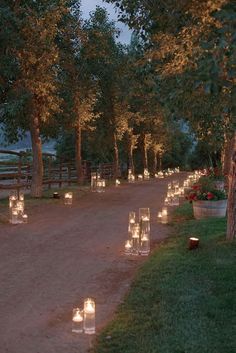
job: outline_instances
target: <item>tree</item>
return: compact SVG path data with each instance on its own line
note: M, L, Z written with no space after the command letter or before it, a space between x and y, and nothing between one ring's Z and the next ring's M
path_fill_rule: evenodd
M71 11L63 19L63 30L59 38L60 58L60 76L61 99L63 100L62 111L58 118L60 128L63 129L63 134L67 131L73 130L75 138L74 141L77 176L78 182L83 181L82 152L82 132L90 130L97 116L94 112L94 106L96 102L96 94L95 90L96 86L92 79L86 64L86 58L83 57L84 47L88 46L86 34L83 29L83 23L81 19L79 5L76 1L71 7Z
M84 28L88 37L87 45L83 49L83 57L86 58L91 74L96 82L99 93L99 97L97 102L96 109L100 114L98 132L101 132L98 137L97 144L102 137L102 146L103 150L112 146L113 151L114 171L114 175L118 177L119 155L118 142L122 137L126 129L126 120L124 117L125 114L123 110L124 104L121 95L121 84L124 59L123 47L119 44L117 44L115 38L118 34L116 29L114 23L109 21L107 13L105 9L97 7L95 12L92 13L89 20L85 24ZM100 130L100 125L103 131Z
M17 75L12 83L7 96L4 100L2 121L5 123L6 127L11 129L12 121L15 131L13 134L17 139L18 131L25 131L29 129L31 136L32 143L33 161L31 195L39 198L42 194L43 167L42 152L42 146L40 133L40 129L45 122L49 120L52 115L60 110L60 102L57 95L57 75L58 49L55 43L55 39L58 32L58 25L64 13L68 10L65 5L65 1L43 1L39 2L31 1L25 1L24 3L14 2L7 2L8 9L14 17L17 24L17 29L20 45L9 48L11 55L15 57L14 63L17 69ZM14 118L12 113L12 109L19 105L21 110L14 109Z
M185 118L192 126L199 138L211 144L213 151L221 150L225 173L228 173L230 164L231 168L229 178L228 239L235 236L235 184L234 159L230 161L230 157L235 155L235 142L233 138L236 126L235 109L235 84L236 80L235 67L235 40L236 6L234 0L214 0L201 2L192 0L168 1L164 2L160 0L153 2L114 0L107 0L116 4L120 11L120 18L141 33L147 41L148 54L156 63L156 71L159 79L160 95L165 106L169 107L171 113L178 117Z

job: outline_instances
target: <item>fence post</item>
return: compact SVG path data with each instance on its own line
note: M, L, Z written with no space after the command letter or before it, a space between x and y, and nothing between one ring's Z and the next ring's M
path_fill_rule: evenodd
M62 161L60 157L59 171L59 188L61 188L62 184L62 180L61 182L62 178Z

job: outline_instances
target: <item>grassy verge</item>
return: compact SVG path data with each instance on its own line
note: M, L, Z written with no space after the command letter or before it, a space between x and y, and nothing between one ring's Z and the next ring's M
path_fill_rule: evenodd
M25 197L26 211L27 213L27 209L31 209L33 207L48 204L59 204L63 203L63 199L64 193L68 191L72 191L73 193L73 197L76 201L76 199L80 199L86 195L90 190L90 185L86 185L80 186L72 185L74 186L70 186L59 188L55 188L44 190L41 198L33 198L27 193L25 193ZM9 202L8 197L5 197L0 199L0 224L3 223L9 223L9 212L8 208ZM58 199L53 199L53 194L54 192L58 192L62 198Z
M189 205L185 204L176 211L175 218L175 236L166 243L161 245L140 271L125 301L120 307L113 322L104 330L98 338L94 352L99 353L230 353L236 352L236 283L235 279L236 267L236 242L229 243L225 241L225 235L226 223L225 219L210 219L202 221L191 220L191 210ZM187 251L187 240L190 235L199 236L201 245L198 250ZM180 218L183 222L179 223Z

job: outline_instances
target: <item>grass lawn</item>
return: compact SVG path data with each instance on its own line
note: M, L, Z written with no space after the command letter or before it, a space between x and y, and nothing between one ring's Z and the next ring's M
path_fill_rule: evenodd
M61 188L56 188L54 187L50 189L44 190L41 198L32 198L29 193L25 193L25 201L26 211L31 208L35 206L38 206L46 204L61 204L63 203L64 193L70 191L74 192L73 193L73 198L78 200L85 196L90 190L90 185L86 184L88 185L79 186L75 185L69 186L65 186ZM7 197L0 199L0 224L3 223L9 223L9 211L8 207L9 203L9 199L10 198ZM58 199L53 199L53 194L54 192L58 192L62 198Z
M99 353L235 353L236 351L236 242L225 242L226 219L211 219L200 221L192 220L191 205L186 204L176 210L174 220L173 237L158 248L139 272L125 301L119 308L114 320L101 334L98 338L94 352ZM187 250L187 240L189 236L200 236L200 249L191 251Z

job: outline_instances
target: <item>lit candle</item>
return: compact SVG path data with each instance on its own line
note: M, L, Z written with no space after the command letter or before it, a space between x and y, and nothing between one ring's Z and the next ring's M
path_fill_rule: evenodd
M116 179L115 185L118 186L120 185L120 180Z
M59 196L58 192L54 192L53 194L53 198L58 199L60 198L60 194Z
M190 237L189 240L189 245L188 243L189 250L197 249L199 245L199 238L194 237Z
M11 223L14 224L14 225L19 223L18 220L18 210L17 208L13 208L11 214Z
M132 228L132 254L134 255L138 255L139 253L139 245L140 231L140 227L139 223L135 223Z
M130 240L127 240L125 243L125 253L126 255L130 255L131 253L132 248L132 244Z
M28 223L28 215L27 214L23 214L22 217L23 223Z
M9 198L9 208L11 209L14 205L17 199L18 198L14 195L10 195Z
M162 220L162 212L158 212L157 218L158 222L160 222L161 224Z
M150 252L150 240L149 235L144 233L144 234L141 235L141 239L139 251L141 256L148 256Z
M65 192L64 199L64 204L67 205L72 205L73 195L73 193L71 192L67 192L66 194Z
M72 332L78 333L82 333L83 331L83 310L82 312L79 308L75 308L74 310L73 308L72 323Z
M87 298L84 302L84 332L87 334L94 334L95 332L95 303L93 299Z
M164 207L162 210L162 224L166 224L168 221L168 213L167 208Z

